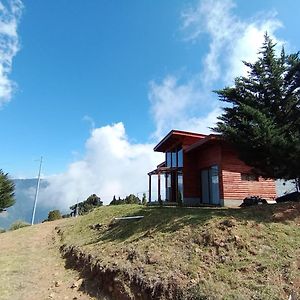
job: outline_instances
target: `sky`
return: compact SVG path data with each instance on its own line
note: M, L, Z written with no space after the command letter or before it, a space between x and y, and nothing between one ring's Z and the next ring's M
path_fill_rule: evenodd
M235 77L247 74L241 60L255 61L266 30L280 48L283 44L288 52L297 52L300 48L298 29L300 25L298 1L290 0L245 1L241 0L203 0L199 1L167 0L158 1L142 0L125 1L93 0L49 0L39 1L1 0L0 5L0 148L0 167L14 178L31 178L37 176L39 159L43 155L42 176L49 181L48 187L41 190L41 205L55 204L59 207L65 207L96 192L107 204L114 195L122 197L130 193L147 192L147 173L164 159L162 155L153 152L154 145L172 129L177 129L208 133L222 111L222 105L212 91L232 84Z

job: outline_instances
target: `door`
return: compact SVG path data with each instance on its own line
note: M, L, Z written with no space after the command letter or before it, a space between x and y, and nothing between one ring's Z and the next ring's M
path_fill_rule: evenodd
M205 169L201 171L201 183L202 199L202 203L207 204L211 203L210 202L209 184L209 170L207 169Z
M212 166L209 171L210 175L210 203L215 205L219 205L220 204L219 187L219 173L218 166L216 165L214 166Z
M205 169L201 170L201 189L202 203L205 204L209 204L218 205L220 204L219 189L219 177L218 173L219 173L217 164L207 169Z

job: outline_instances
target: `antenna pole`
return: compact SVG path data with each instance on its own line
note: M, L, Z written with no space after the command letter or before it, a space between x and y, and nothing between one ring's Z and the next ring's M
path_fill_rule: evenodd
M36 188L34 204L33 209L31 223L32 226L34 223L36 208L38 197L40 183L40 179L42 164L43 158L41 155L40 162L38 176L38 178Z

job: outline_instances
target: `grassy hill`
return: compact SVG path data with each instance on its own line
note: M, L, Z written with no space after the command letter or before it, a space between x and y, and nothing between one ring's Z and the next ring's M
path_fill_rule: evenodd
M69 265L81 271L81 276L91 280L96 287L100 287L114 299L288 299L289 295L300 295L300 203L284 203L267 206L262 206L240 209L212 208L174 208L144 207L136 205L111 206L98 208L89 214L60 225L58 230L63 244L62 250ZM117 217L143 215L143 220L113 220Z

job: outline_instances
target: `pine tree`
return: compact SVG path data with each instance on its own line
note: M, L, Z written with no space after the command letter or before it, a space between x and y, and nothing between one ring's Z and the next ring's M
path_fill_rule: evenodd
M3 172L0 168L0 212L4 211L7 208L13 205L14 205L15 201L14 196L14 183L8 178L8 174Z
M112 201L111 201L109 205L117 205L117 200L114 194L113 199Z
M147 203L146 193L143 193L142 201L142 205L146 205Z
M236 148L242 160L249 165L253 167L253 171L258 175L268 178L299 179L300 175L300 64L299 53L286 55L283 47L280 57L275 55L275 45L267 34L258 58L254 64L243 62L249 69L247 77L236 77L234 87L229 87L216 91L220 100L228 103L224 109L224 113L219 118L215 131L222 134L224 138Z

